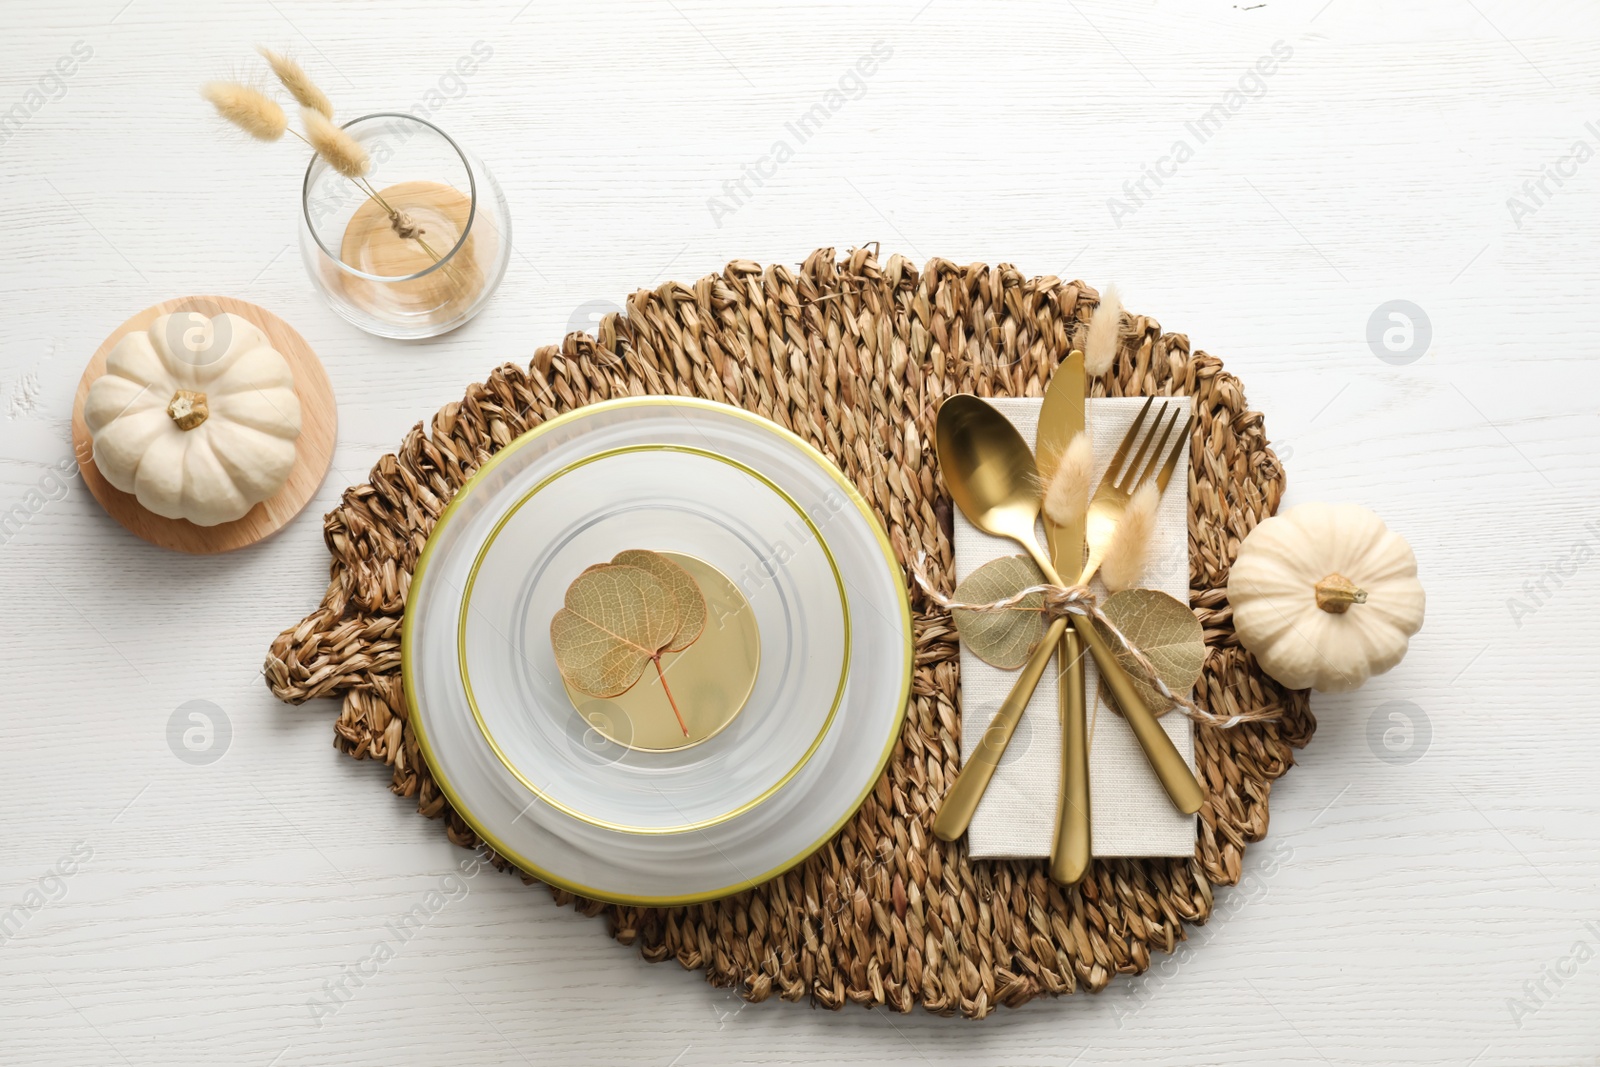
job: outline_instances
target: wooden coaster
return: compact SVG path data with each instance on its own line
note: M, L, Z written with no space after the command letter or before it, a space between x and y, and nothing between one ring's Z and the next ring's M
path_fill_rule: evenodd
M330 465L336 438L337 414L331 384L320 361L301 335L276 315L256 305L225 296L191 296L165 301L137 313L112 332L93 355L80 381L74 403L72 421L73 447L85 484L110 515L131 532L155 545L192 554L216 554L252 545L281 529L303 509L319 488ZM94 465L92 439L82 415L90 385L105 373L108 355L116 343L131 332L148 329L160 315L187 310L211 317L231 312L260 327L273 347L288 361L302 410L302 430L296 442L296 463L282 489L237 520L209 527L159 516L140 505L135 497L112 486Z

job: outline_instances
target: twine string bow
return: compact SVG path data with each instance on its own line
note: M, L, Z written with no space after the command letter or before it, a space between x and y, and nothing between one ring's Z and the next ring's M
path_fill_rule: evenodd
M396 209L390 212L390 224L396 235L402 239L419 239L425 231L408 212Z
M1130 640L1103 611L1096 593L1085 585L1066 586L1047 582L1028 586L1007 597L988 603L959 602L939 591L928 578L925 567L926 553L922 553L912 568L913 578L928 598L945 610L966 610L980 612L993 612L1011 609L1033 594L1043 594L1042 614L1048 622L1071 615L1087 618L1100 626L1127 655L1141 679L1193 721L1224 729L1246 722L1275 719L1279 714L1270 708L1219 717L1200 707L1190 698L1173 692L1145 653Z

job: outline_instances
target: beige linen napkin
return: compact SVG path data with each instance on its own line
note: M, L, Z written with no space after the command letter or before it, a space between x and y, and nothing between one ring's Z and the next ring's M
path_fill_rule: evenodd
M1182 815L1171 804L1126 722L1099 697L1096 664L1086 655L1087 705L1092 732L1090 749L1092 844L1095 856L1189 856L1195 851L1195 817ZM1061 735L1057 698L1058 659L1052 659L969 826L969 851L974 858L1039 857L1050 854L1059 788ZM1188 604L1188 550L1186 484L1188 436L1177 472L1160 504L1155 544L1141 586L1163 590ZM963 645L960 651L963 759L969 757L1018 674L985 664ZM1145 402L1144 398L1095 398L1087 401L1086 422L1093 439L1097 485L1119 442ZM1014 543L982 534L957 512L954 521L955 562L958 582L989 560L1021 551ZM1011 421L1031 447L1034 442L1041 400L1025 398L998 398L988 401ZM1189 720L1176 709L1159 720L1188 764L1194 766L1192 729ZM1189 405L1188 397L1173 397L1163 403ZM1151 415L1163 409L1159 400Z

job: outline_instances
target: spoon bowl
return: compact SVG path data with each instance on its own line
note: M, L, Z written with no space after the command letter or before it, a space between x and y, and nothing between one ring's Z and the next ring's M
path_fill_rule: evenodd
M1048 579L1059 584L1060 577L1038 546L1035 529L1041 505L1041 487L1034 455L1014 426L992 406L976 396L961 394L947 398L938 409L936 432L936 449L945 482L954 503L974 526L985 533L1014 540L1026 550Z

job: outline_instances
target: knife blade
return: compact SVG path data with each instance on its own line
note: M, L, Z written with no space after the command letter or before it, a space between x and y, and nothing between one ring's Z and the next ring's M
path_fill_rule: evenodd
M1062 732L1061 784L1050 866L1050 877L1063 884L1076 884L1086 874L1091 858L1089 783L1085 680L1082 646L1075 627L1067 627L1059 643L1058 703ZM1074 349L1057 367L1044 397L1036 433L1035 454L1042 485L1047 486L1072 438L1085 429L1085 378L1083 353ZM1044 522L1051 561L1064 578L1074 581L1082 568L1085 538L1085 517L1068 524L1055 524L1045 515Z

